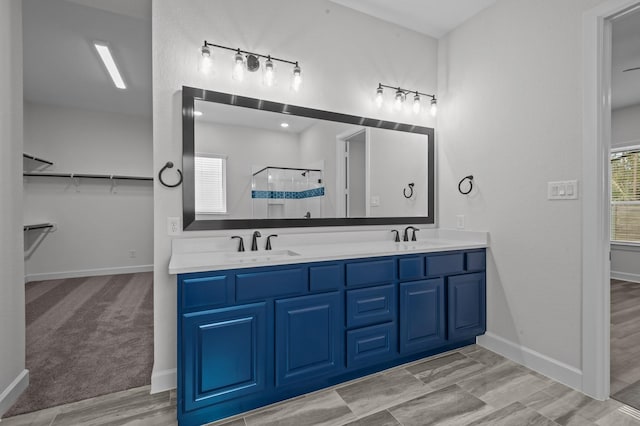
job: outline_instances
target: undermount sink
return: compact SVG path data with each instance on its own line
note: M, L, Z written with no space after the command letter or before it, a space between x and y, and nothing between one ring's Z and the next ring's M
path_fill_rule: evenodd
M224 258L230 263L240 263L259 262L284 259L291 257L299 256L299 253L289 250L273 250L269 251L257 252L253 251L245 252L225 253Z
M397 249L402 251L407 250L417 250L429 248L436 246L436 244L428 241L413 241L409 242L396 243Z

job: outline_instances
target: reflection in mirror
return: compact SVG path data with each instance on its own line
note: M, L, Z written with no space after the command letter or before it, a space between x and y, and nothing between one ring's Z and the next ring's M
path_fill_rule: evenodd
M184 229L220 229L266 227L424 223L433 223L434 152L433 129L369 119L185 87L183 91L183 166L185 173L184 200Z

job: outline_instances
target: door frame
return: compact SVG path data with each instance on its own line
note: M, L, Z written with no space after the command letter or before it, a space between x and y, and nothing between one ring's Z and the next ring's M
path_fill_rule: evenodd
M348 181L348 177L345 171L346 164L345 147L347 140L359 133L365 132L365 216L370 218L370 177L370 170L371 132L369 127L355 127L336 135L336 216L341 217L347 211L348 207L345 200L345 187Z
M639 0L608 0L583 14L583 124L582 153L583 171L582 210L583 214L582 227L582 392L594 398L602 400L609 398L610 386L610 214L609 206L610 194L609 159L611 144L611 78L612 20L640 6Z

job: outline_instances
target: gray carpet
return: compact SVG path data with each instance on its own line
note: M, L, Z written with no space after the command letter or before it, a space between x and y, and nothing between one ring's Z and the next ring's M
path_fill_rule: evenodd
M26 285L26 365L30 372L30 383L27 390L5 416L11 416L149 384L153 360L153 316L152 273L143 273L32 282Z

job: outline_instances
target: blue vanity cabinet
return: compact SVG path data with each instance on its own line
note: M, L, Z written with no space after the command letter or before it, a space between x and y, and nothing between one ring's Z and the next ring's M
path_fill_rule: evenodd
M485 273L481 272L448 277L447 289L448 297L448 334L449 340L461 340L483 334L486 330L486 294Z
M267 386L268 381L267 330L267 305L263 302L253 304L237 306L194 313L184 314L182 322L182 338L189 343L183 347L184 351L183 376L185 380L184 393L184 408L188 411L208 406L263 391Z
M485 249L474 249L295 264L182 274L178 276L178 377L177 406L179 426L194 426L207 423L402 364L473 343L476 336L484 333L486 321L485 304Z
M400 283L400 354L407 354L424 351L438 347L446 343L444 282L442 278L433 279Z
M344 367L343 328L343 311L340 301L340 293L332 292L279 300L275 301L275 348L276 370L276 388L337 373Z

